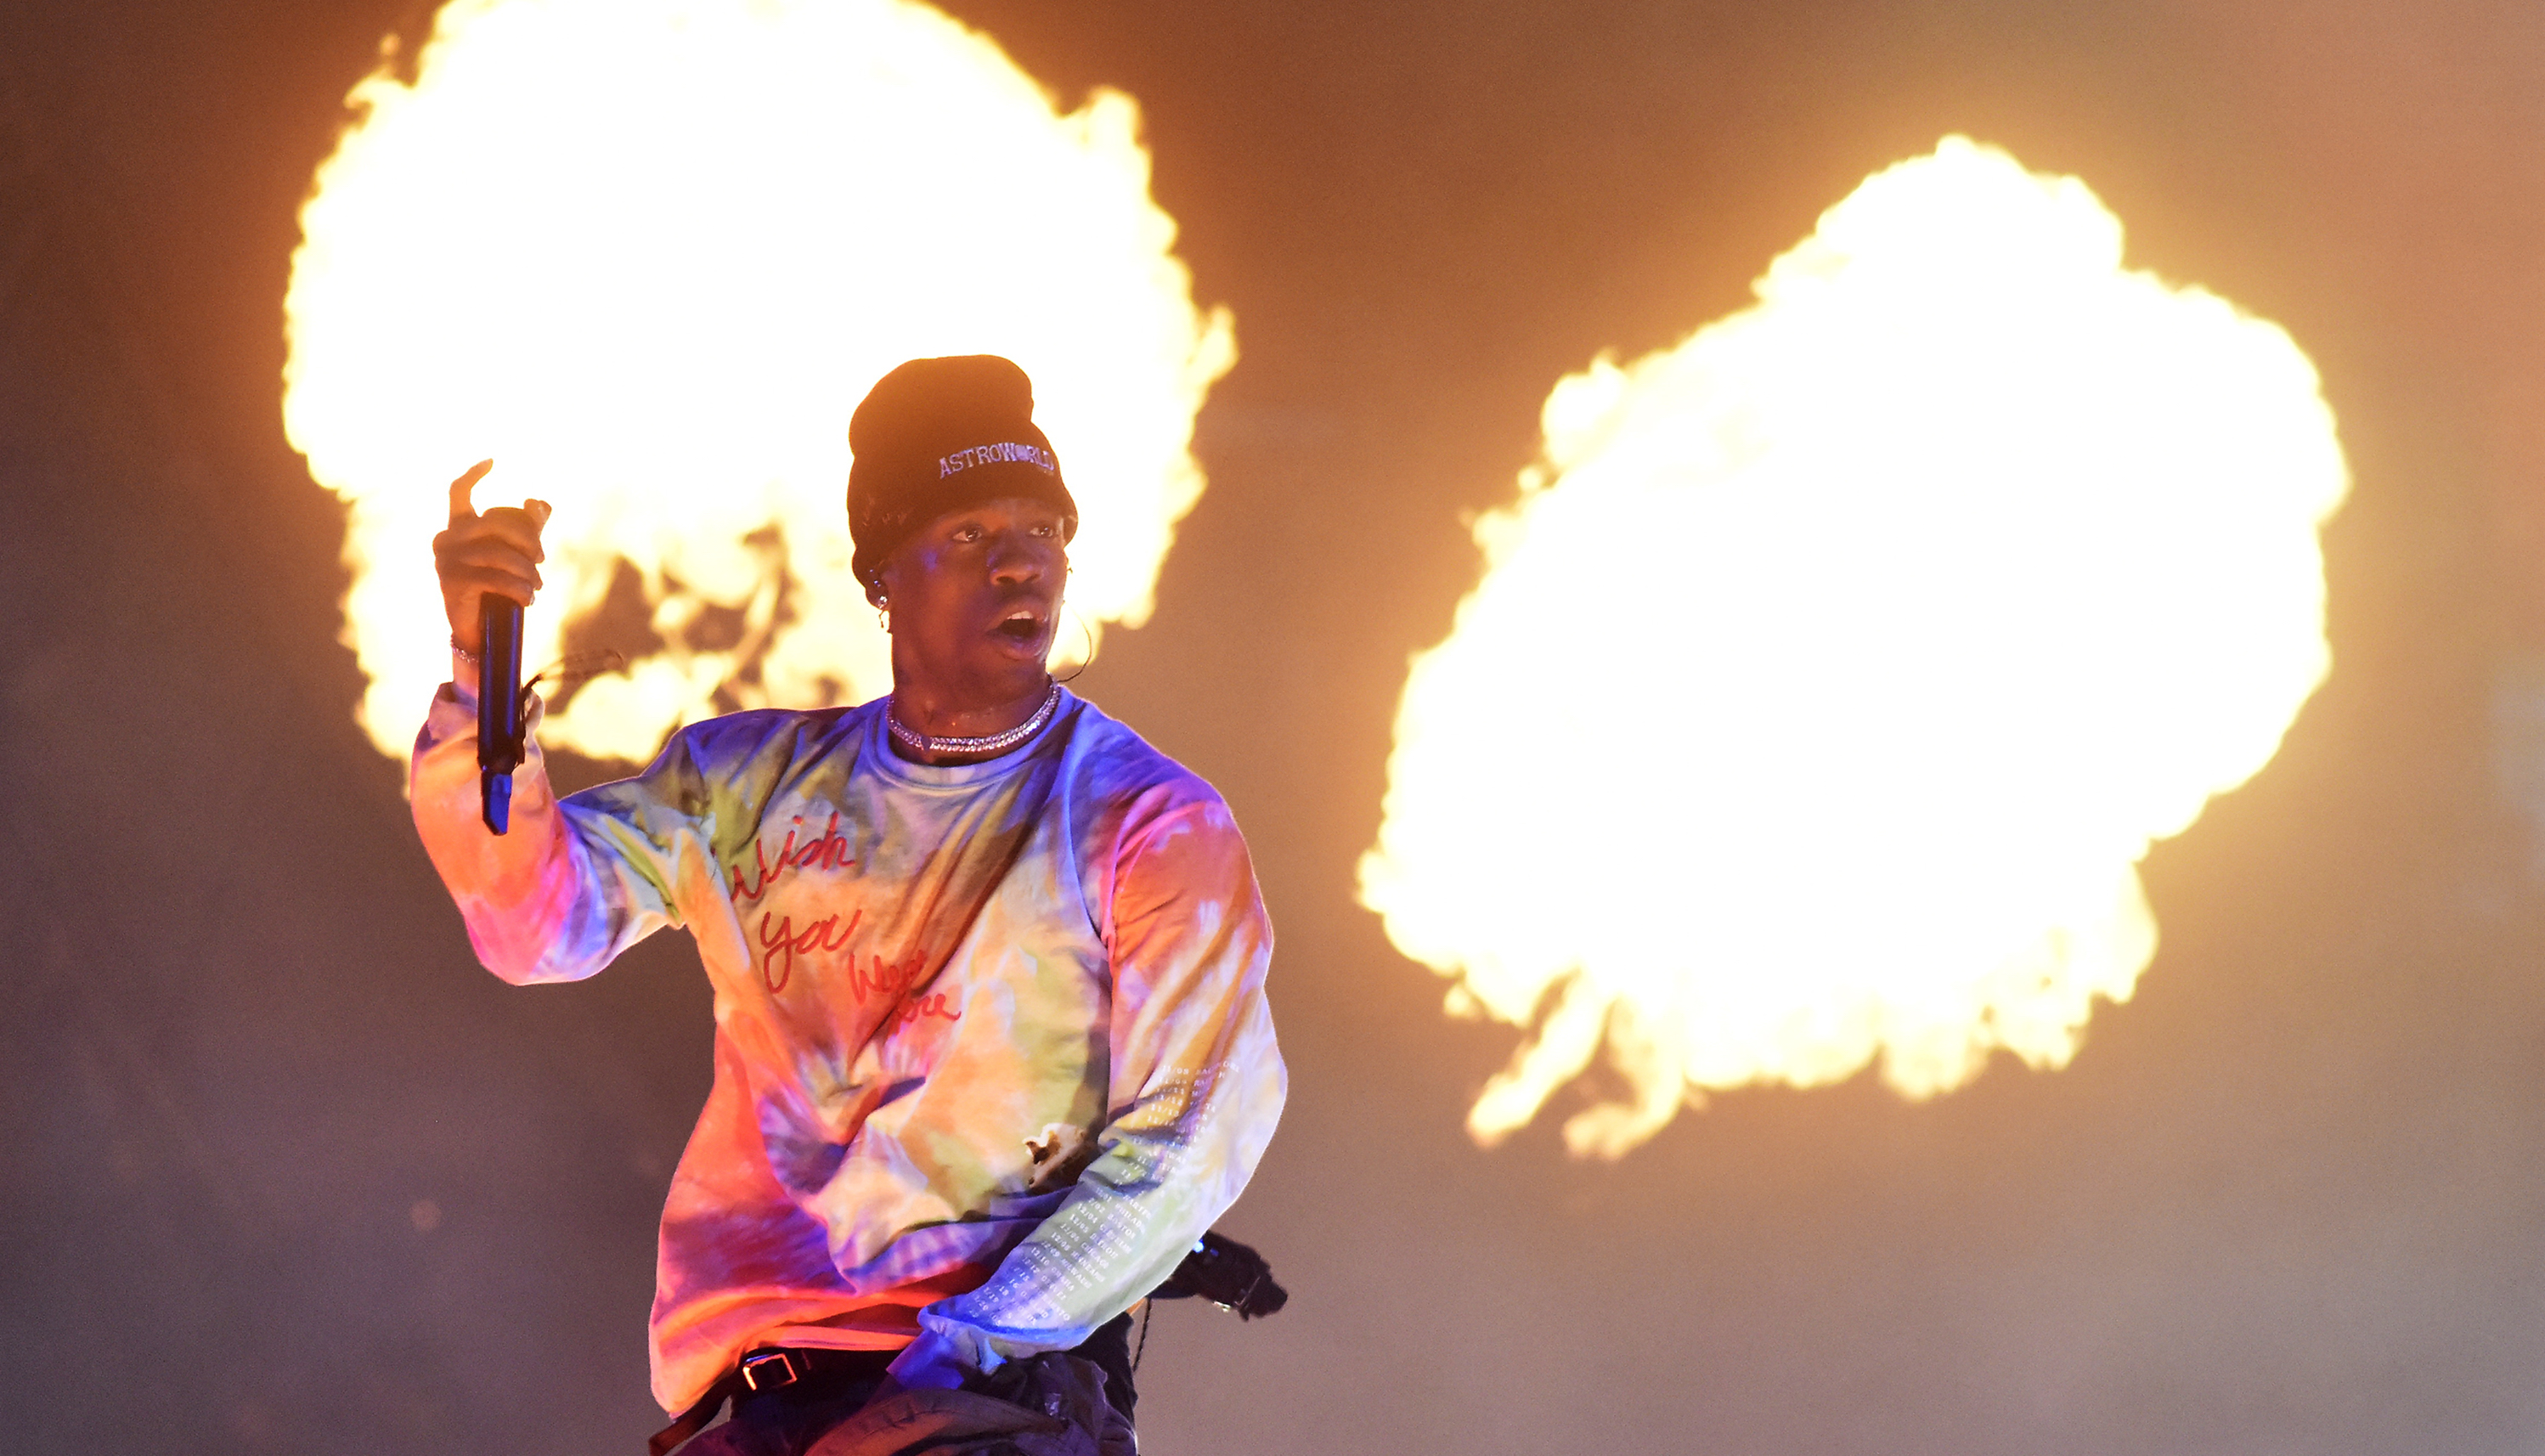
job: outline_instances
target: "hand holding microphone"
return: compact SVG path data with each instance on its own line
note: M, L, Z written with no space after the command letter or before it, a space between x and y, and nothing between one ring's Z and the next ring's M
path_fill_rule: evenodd
M521 508L499 507L478 514L469 500L475 484L492 469L492 459L476 464L450 485L450 526L434 539L434 551L453 645L476 656L479 664L479 751L482 814L488 829L499 836L508 829L511 773L526 758L522 673L522 614L541 584L536 565L545 556L538 536L552 510L543 500L527 500Z

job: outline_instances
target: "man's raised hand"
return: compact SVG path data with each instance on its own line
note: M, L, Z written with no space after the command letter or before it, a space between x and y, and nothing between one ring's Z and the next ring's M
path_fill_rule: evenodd
M494 467L490 458L474 465L450 485L450 525L432 543L454 645L472 653L481 649L481 601L489 594L531 605L541 582L536 564L545 558L539 535L552 511L546 501L527 499L521 508L497 507L478 514L470 502L473 486Z

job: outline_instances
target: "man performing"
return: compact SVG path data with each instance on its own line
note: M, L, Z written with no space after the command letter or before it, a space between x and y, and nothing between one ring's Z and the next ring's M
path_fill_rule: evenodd
M650 1335L654 1394L679 1419L655 1441L666 1451L733 1404L733 1418L688 1448L743 1456L878 1456L889 1451L1130 1451L1127 1309L1160 1284L1243 1189L1272 1134L1287 1086L1264 990L1272 939L1240 833L1215 790L1047 676L1077 514L1020 369L1000 358L911 360L880 380L853 416L848 503L856 573L891 631L892 694L856 708L744 711L682 729L642 774L557 800L534 746L519 773L508 835L480 824L474 693L482 597L533 598L545 506L473 512L468 497L488 463L452 482L451 526L434 543L456 655L412 758L414 818L485 966L513 984L579 979L667 924L692 932L714 994L713 1088L672 1181L662 1222Z

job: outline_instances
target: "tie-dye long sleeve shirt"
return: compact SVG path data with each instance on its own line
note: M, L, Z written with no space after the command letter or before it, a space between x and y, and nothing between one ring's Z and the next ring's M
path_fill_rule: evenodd
M514 984L581 979L661 927L689 929L714 991L713 1088L674 1177L663 1218L651 1333L654 1394L668 1410L683 1409L754 1345L905 1348L895 1367L991 1368L1011 1357L1073 1345L1158 1284L1243 1188L1271 1137L1287 1086L1264 990L1272 939L1241 835L1214 789L1071 693L1034 739L995 761L958 767L912 764L890 751L880 701L848 710L743 712L685 728L641 775L556 799L537 755L517 774L510 834L495 838L479 824L473 676L462 662L433 704L411 764L415 821L485 966Z

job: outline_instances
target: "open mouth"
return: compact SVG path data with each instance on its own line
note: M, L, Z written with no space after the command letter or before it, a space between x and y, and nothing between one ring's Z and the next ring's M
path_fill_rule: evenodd
M1029 645L1039 639L1043 631L1042 620L1030 611L1021 608L1011 613L994 627L994 632L1022 645Z

